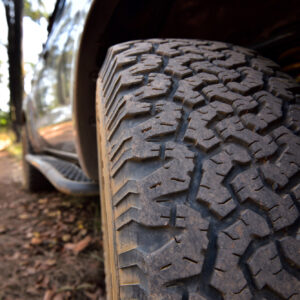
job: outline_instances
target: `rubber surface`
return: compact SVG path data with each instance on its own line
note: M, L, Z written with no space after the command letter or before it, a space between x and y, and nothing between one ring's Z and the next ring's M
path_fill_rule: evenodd
M299 86L289 77L279 71L279 66L251 50L218 42L190 40L146 40L120 44L110 48L98 80L97 103L97 125L98 129L102 211L105 249L108 299L227 299L300 299L299 253L300 249L299 225L300 175L300 123Z
M53 189L53 188L46 178L33 166L26 160L26 154L34 154L34 152L30 143L29 139L27 135L27 131L25 126L23 126L22 131L22 160L23 180L23 184L24 188L31 192L39 192L41 191Z

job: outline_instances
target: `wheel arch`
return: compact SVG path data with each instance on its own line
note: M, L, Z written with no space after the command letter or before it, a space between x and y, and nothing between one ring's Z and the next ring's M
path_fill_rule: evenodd
M155 0L156 5L153 5L153 0L140 1L138 0L114 0L112 1L94 1L87 17L76 55L73 85L73 113L75 124L75 142L80 164L85 173L92 179L98 179L97 146L96 131L95 102L96 80L107 50L112 45L124 41L141 38L148 38L157 34L162 24L158 21L155 26L150 22L151 18L148 13L151 6L154 11L159 11L160 19L163 19L164 12L170 9L170 5L174 0L161 1ZM126 26L126 30L120 30L122 22L126 23L128 19L132 20ZM136 31L128 29L143 23L142 28ZM149 15L144 21L142 16L145 16ZM126 9L129 7L134 9Z

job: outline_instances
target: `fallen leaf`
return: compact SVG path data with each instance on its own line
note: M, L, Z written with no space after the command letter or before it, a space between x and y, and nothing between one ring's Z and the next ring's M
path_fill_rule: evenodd
M71 243L67 243L64 245L64 249L69 250L73 250L75 246L75 244Z
M92 240L93 239L89 236L86 237L77 243L69 243L65 244L64 248L68 250L72 250L75 254L77 254L84 250L90 243Z
M4 225L0 225L0 234L2 234L6 232L6 227Z
M15 252L15 253L7 259L12 260L16 260L20 258L21 253L19 252Z
M32 295L36 295L39 294L35 287L28 287L26 290L27 293Z
M28 276L26 275L32 275L36 273L36 269L32 267L28 267L27 269L26 267L26 270L24 274L24 275Z
M55 296L53 299L54 300L64 300L65 299L64 294L61 293L56 295Z
M28 232L26 235L27 238L32 238L33 237L33 233L32 232Z
M67 242L71 240L71 235L69 234L65 234L62 236L62 240L65 242Z
M76 254L77 254L82 251L89 245L92 240L93 239L89 236L85 237L84 239L77 243L76 244L73 250Z
M83 224L78 224L78 229L80 229L80 230L84 229L84 228Z
M41 287L46 288L47 288L50 282L50 278L46 275L42 281L40 285Z
M86 236L87 232L88 232L87 229L82 229L81 231L80 229L79 235L83 237Z
M40 238L40 233L38 232L34 232L33 235L35 238Z
M43 300L52 300L54 295L55 294L53 290L47 290L44 295Z
M54 266L56 264L56 260L52 259L47 259L49 260L46 260L45 264L48 266Z
M44 279L45 278L44 274L40 274L37 279L36 282L38 284L42 283L42 282Z
M19 219L24 220L29 218L30 216L30 215L26 213L22 213L24 214L19 215Z
M42 241L40 238L34 237L31 239L31 244L34 245L39 245L43 242Z
M30 249L31 248L29 243L24 243L22 247L25 249Z
M48 200L47 198L42 198L38 200L38 203L41 204L45 204L49 201Z

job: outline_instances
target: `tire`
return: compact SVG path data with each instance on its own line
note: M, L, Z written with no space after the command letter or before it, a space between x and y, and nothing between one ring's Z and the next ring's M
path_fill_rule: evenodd
M279 66L251 50L219 42L191 40L158 40L125 42L110 48L98 78L96 103L102 213L105 253L106 282L109 299L212 299L300 299L300 241L299 237L300 163L300 123L299 86L287 75L279 71Z
M52 185L49 182L36 168L29 163L27 161L25 158L26 154L34 154L34 152L27 134L26 126L23 126L22 131L22 158L23 180L23 187L30 192L40 192L53 189Z

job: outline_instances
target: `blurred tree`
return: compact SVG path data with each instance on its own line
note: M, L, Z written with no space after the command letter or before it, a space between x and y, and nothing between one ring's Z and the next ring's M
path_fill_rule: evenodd
M20 137L22 116L22 102L24 94L24 75L23 66L22 43L22 21L23 15L29 17L34 21L39 22L43 18L47 18L48 16L42 1L40 0L36 0L35 8L33 9L32 0L2 0L5 8L6 17L8 28L8 43L7 47L9 68L9 79L10 101L10 118L13 130L16 136L16 141L20 141Z
M22 105L22 101L24 92L23 85L23 72L22 49L22 21L24 6L23 0L2 0L4 4L5 8L6 17L8 28L8 47L7 45L9 68L9 78L10 100L10 116L13 130L16 136L16 141L20 141L21 133Z
M29 17L34 21L38 22L39 23L42 18L49 18L44 5L42 0L36 0L37 3L35 4L38 4L36 8L33 7L33 5L32 1L28 0L24 0L24 16L28 16Z

